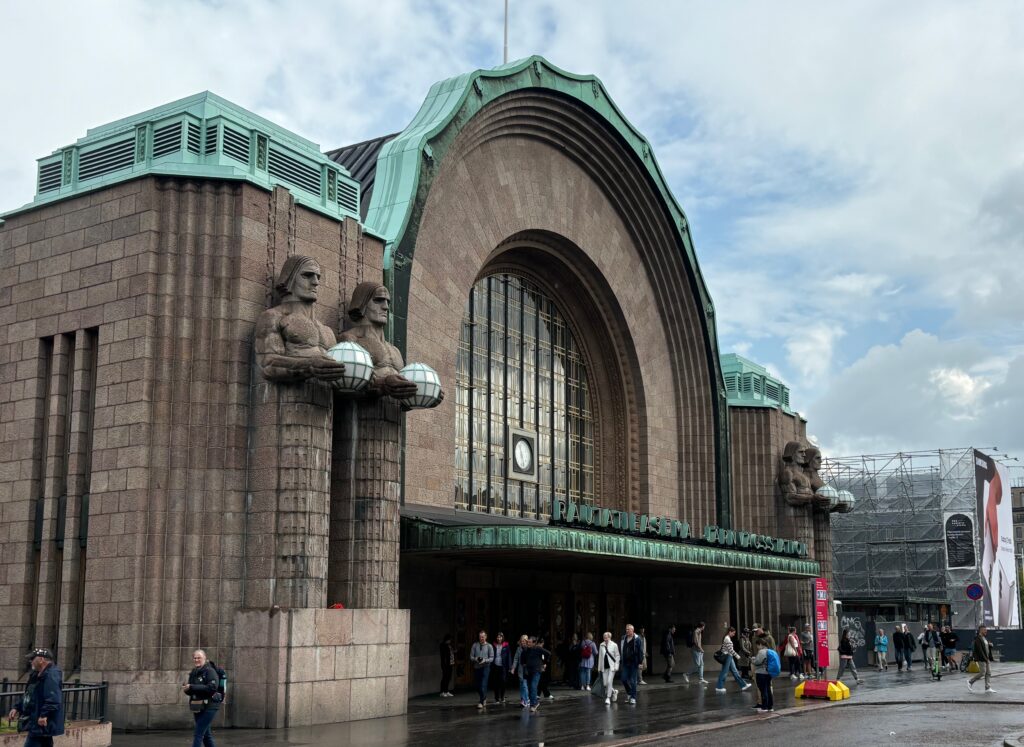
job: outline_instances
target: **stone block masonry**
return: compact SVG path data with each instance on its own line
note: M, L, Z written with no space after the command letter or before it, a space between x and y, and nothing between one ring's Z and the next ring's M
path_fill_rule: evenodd
M269 304L272 279L290 254L313 256L322 267L317 319L339 331L346 299L360 280L381 278L383 246L350 219L340 221L298 206L285 188L268 192L248 184L146 176L12 216L0 226L0 556L0 671L13 680L23 675L23 654L31 644L53 648L68 676L110 681L110 713L119 728L181 726L190 719L179 688L197 645L234 675L236 646L235 617L238 609L269 608L275 570L262 539L277 534L277 493L267 493L268 479L277 480L279 460L294 458L271 449L250 453L250 435L259 414L253 406L252 342L255 319ZM307 604L324 607L323 588ZM321 527L319 543L326 548L328 527ZM383 683L385 696L400 688ZM330 440L323 449L329 470Z

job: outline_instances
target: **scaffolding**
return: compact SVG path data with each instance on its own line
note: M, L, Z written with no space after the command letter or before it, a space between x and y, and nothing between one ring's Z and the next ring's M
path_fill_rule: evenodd
M978 572L974 569L947 570L943 528L944 514L953 510L976 515L974 451L973 447L824 459L822 478L838 490L849 490L857 500L853 512L831 514L836 597L845 600L902 604L951 602L953 589L961 589Z

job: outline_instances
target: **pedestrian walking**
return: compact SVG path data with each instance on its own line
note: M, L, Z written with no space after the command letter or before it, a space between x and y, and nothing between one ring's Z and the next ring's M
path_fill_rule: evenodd
M636 704L637 690L640 667L643 661L644 652L642 639L636 634L633 624L626 624L625 633L619 644L620 654L620 677L626 690L629 704Z
M511 668L515 673L519 680L521 700L521 705L524 709L529 707L528 677L525 669L526 659L525 653L529 646L529 637L524 634L520 636L516 652L513 659Z
M648 651L645 627L640 627L637 632L637 637L640 642L642 653L641 662L638 671L638 684L644 685L648 684L644 680L644 672L649 668L648 659Z
M194 719L194 730L192 747L215 747L211 726L224 698L220 690L220 675L203 650L195 650L192 655L193 667L183 688L184 693L189 696L189 707Z
M789 626L784 650L787 658L791 680L797 680L802 678L801 666L802 654L801 644L795 626Z
M812 627L808 622L803 627L800 637L802 656L803 673L805 678L809 678L815 675L815 664L814 666L815 652L814 637Z
M944 626L940 635L941 643L942 641L944 662L947 666L950 672L954 672L958 669L957 654L958 636L953 632L949 626Z
M760 641L755 644L757 652L753 660L752 665L755 675L760 701L756 708L763 712L774 712L774 705L772 685L773 678L781 673L781 663L778 653L772 649L768 648L764 641Z
M526 674L528 681L529 704L531 713L536 713L539 707L539 685L542 675L551 659L552 653L543 647L543 640L531 637L527 648L524 653Z
M440 692L440 697L453 697L453 693L450 688L455 659L455 654L451 634L446 634L439 645L439 656L441 669Z
M568 643L563 660L564 664L564 679L566 684L573 689L577 689L580 687L579 666L581 658L581 643L578 635L575 632Z
M588 631L585 634L583 639L580 644L580 662L579 669L580 689L591 692L592 674L593 668L595 664L597 651L597 646L593 640L593 634Z
M892 643L894 651L894 655L898 668L898 672L903 672L905 664L909 665L905 657L905 652L907 647L906 636L900 624L896 624L892 636Z
M917 648L917 643L913 634L911 633L908 625L903 624L902 629L903 629L905 645L904 652L904 656L906 664L906 670L910 673L913 655Z
M936 664L936 659L941 655L941 639L939 634L932 623L927 623L919 638L924 656L930 671L934 671Z
M503 704L505 700L505 692L508 675L511 670L512 654L502 632L497 632L494 645L495 653L489 677L495 700L495 704Z
M533 647L539 646L544 653L541 655L543 667L541 673L539 681L539 694L544 698L553 701L554 697L550 690L551 675L552 671L553 653L544 648L546 644L544 637L537 637L536 643Z
M25 747L53 747L55 737L64 734L64 707L62 691L62 671L56 664L51 652L43 647L31 650L27 657L32 668L21 700L15 701L7 719L12 721L17 720L17 731L26 733ZM209 745L213 746L211 735Z
M729 627L720 649L715 654L715 658L722 666L716 686L716 693L726 693L725 682L727 676L731 673L742 690L747 690L753 686L741 678L736 665L737 656L732 637L736 631L735 627Z
M687 643L691 650L694 665L694 669L688 673L684 673L684 680L688 685L690 675L697 675L701 684L708 684L708 682L704 677L704 650L702 646L702 638L705 628L705 624L702 620L693 629L689 634Z
M991 687L991 665L993 658L992 646L987 637L987 629L985 625L980 625L974 641L972 652L973 660L979 665L979 673L968 680L968 690L974 693L973 684L983 677L985 681L985 693L993 693L997 692Z
M862 683L853 660L853 652L852 645L849 639L849 628L844 628L838 645L839 659L839 668L836 679L840 680L845 669L849 668L853 675L857 684Z
M610 705L611 701L617 699L618 691L614 688L615 676L619 668L621 655L618 645L613 641L611 632L605 632L598 651L598 670L602 678L602 682L605 695L605 704Z
M486 697L491 666L494 660L494 646L487 642L487 632L482 630L478 632L478 641L473 644L470 654L470 658L474 668L474 680L479 699L477 708L483 710L486 704Z
M672 675L675 663L675 645L674 636L676 629L675 625L670 625L667 630L662 642L661 649L661 654L667 664L663 676L664 681L668 683L672 682Z
M876 662L879 671L887 670L887 655L889 643L889 639L885 632L884 628L880 627L877 630L873 645L874 651L876 655Z

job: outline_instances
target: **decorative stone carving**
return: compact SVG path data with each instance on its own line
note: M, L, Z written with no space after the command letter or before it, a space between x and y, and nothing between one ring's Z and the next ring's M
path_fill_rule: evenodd
M356 342L368 351L374 363L374 372L366 391L382 396L387 396L397 400L408 400L417 394L417 384L398 373L405 365L400 351L386 340L384 334L390 308L390 294L386 287L372 281L360 283L353 291L348 313L353 326L341 335L342 340Z
M802 506L807 505L812 501L813 493L810 479L806 471L807 463L806 449L799 441L791 441L786 444L779 468L778 481L784 498L788 504L795 506Z
M266 380L282 383L294 383L311 380L329 385L341 379L345 372L344 366L326 353L336 342L333 332L314 317L313 308L317 298L322 268L313 258L294 254L286 260L280 272L275 288L279 303L262 313L257 322L255 344L257 365Z

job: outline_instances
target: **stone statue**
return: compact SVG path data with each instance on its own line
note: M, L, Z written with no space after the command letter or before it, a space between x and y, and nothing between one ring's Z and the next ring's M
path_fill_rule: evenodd
M810 483L811 490L815 493L824 486L824 482L819 473L822 465L822 457L819 449L813 446L805 448L805 455L806 463L804 471Z
M814 491L811 484L811 480L806 471L807 459L807 450L799 441L791 441L786 444L780 464L778 480L783 496L788 503L795 506L806 505L811 502Z
M397 400L408 399L417 393L416 384L398 373L405 365L400 351L385 339L384 331L387 324L390 307L390 294L386 287L369 280L357 285L353 292L348 312L352 327L341 334L341 339L359 344L369 353L374 365L373 375L367 388L369 392L387 396Z
M311 380L331 385L344 375L345 366L328 356L327 350L337 342L331 329L317 320L312 311L317 298L322 268L313 258L294 254L285 261L275 285L275 291L280 300L278 304L263 312L257 322L255 338L256 362L263 376L268 380L281 383L295 383Z

